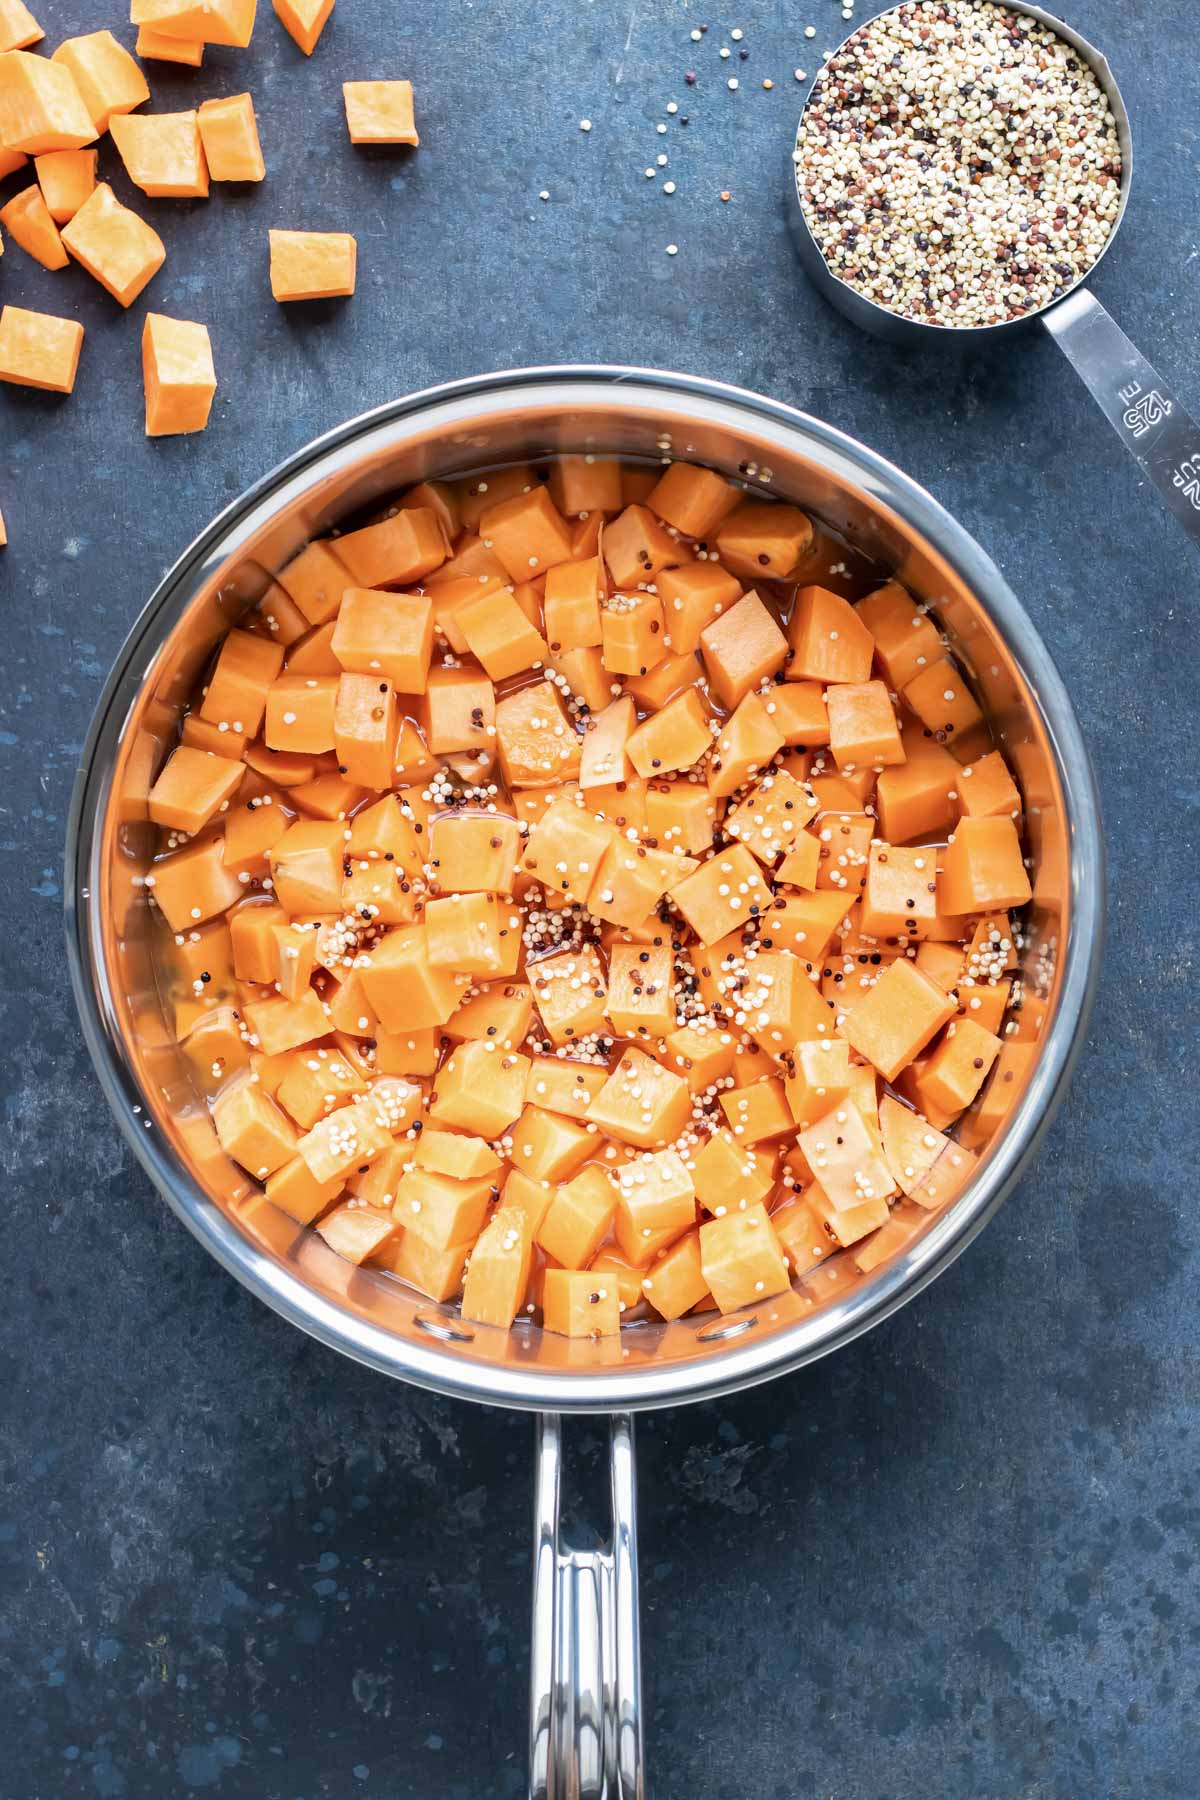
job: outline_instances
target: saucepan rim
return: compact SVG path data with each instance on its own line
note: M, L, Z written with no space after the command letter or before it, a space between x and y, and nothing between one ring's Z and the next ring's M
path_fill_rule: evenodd
M752 1385L831 1353L883 1320L950 1265L994 1213L1027 1164L1061 1096L1083 1040L1101 955L1104 880L1102 831L1094 775L1068 695L1035 628L994 564L952 515L900 470L844 433L786 404L706 378L633 367L580 364L503 371L431 387L367 412L306 445L249 488L206 528L163 578L132 628L106 682L83 753L71 803L66 846L65 912L71 977L86 1042L124 1138L173 1211L222 1266L275 1311L329 1346L375 1369L452 1397L533 1410L605 1412L693 1402ZM337 469L373 435L400 430L417 415L473 401L483 410L471 418L475 429L525 395L545 403L549 388L564 411L621 388L738 414L744 427L790 436L931 545L982 604L1027 685L1052 749L1063 797L1070 850L1070 927L1060 953L1058 1006L1001 1140L961 1199L903 1254L856 1290L775 1333L732 1338L694 1359L586 1371L470 1360L451 1346L399 1337L321 1294L251 1240L200 1184L158 1129L125 1045L103 955L98 855L120 737L148 670L203 587L244 538L265 524L285 493Z

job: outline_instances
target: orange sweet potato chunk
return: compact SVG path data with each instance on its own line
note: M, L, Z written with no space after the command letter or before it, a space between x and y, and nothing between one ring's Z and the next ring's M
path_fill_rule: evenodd
M15 194L0 211L0 221L20 246L46 269L55 271L65 267L69 261L56 224L45 202L41 189L35 184Z
M149 26L169 36L244 49L250 42L255 20L256 0L131 0L130 18L133 25Z
M174 113L151 113L113 116L108 128L131 181L150 197L206 198L209 191L209 176L195 110Z
M97 152L93 149L79 149L44 153L35 158L35 172L50 216L58 226L67 223L90 196L96 184Z
M355 289L357 244L351 234L271 229L269 233L271 286L274 298L282 303L353 295Z
M63 231L63 241L70 254L125 307L129 307L165 262L166 249L155 231L133 211L123 205L106 183L100 183Z
M132 56L107 29L68 39L53 52L52 61L61 64L71 72L97 133L104 133L114 115L128 113L149 99L149 89L142 71Z
M191 67L201 67L204 55L204 43L199 40L187 40L170 36L151 27L143 26L139 29L135 47L138 57L172 62Z
M215 181L258 182L265 178L265 168L251 94L242 94L203 102L198 110L197 123L210 177Z
M318 40L334 9L334 0L272 0L274 10L281 23L304 54L311 56Z
M80 148L92 142L98 133L70 70L58 62L15 49L0 57L0 142L8 149L33 155L52 150Z
M798 591L787 634L793 653L787 671L789 680L865 683L870 679L874 642L871 632L852 606L837 594L818 586L805 586Z
M954 915L983 911L995 911L1023 906L1031 897L1031 889L1015 824L1008 816L962 817L947 845L940 853L937 880L938 911Z
M7 305L0 314L0 381L66 394L73 390L84 333L83 326L71 320Z
M10 149L0 144L0 180L24 166L29 159L23 152ZM0 246L0 254L2 254L2 246Z
M147 313L143 330L142 355L146 409L145 430L149 436L175 435L201 431L207 426L216 384L211 345L207 327L200 323L176 320L154 313Z
M357 144L395 144L415 146L420 143L414 120L412 83L406 80L343 81L342 87L348 128L351 142Z
M891 1082L919 1053L956 1011L956 1002L928 976L903 958L886 967L876 983L843 1021L841 1030L851 1046Z
M21 0L0 0L0 53L15 50L22 50L43 39L44 32L33 15Z

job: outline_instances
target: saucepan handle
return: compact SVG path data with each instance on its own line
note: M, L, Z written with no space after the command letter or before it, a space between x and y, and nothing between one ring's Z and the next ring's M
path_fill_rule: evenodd
M610 1421L611 1536L589 1548L570 1548L563 1541L560 1526L564 1426L558 1413L538 1417L533 1600L529 1800L644 1800L636 1520L636 1487L633 1422L629 1415L614 1415Z
M1192 540L1200 544L1200 430L1162 379L1088 290L1078 289L1042 316L1044 323L1128 449Z

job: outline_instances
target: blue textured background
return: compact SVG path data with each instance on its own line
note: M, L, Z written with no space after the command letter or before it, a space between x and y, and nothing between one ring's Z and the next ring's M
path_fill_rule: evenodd
M265 7L250 53L211 51L199 77L151 65L156 105L252 88L270 176L258 192L215 189L209 203L147 202L115 180L167 239L168 264L127 318L80 270L44 274L9 243L0 297L79 316L88 326L79 383L67 401L0 389L0 496L12 542L0 559L4 1124L0 1664L4 1800L215 1793L223 1800L471 1800L519 1793L523 1784L532 1439L528 1421L424 1398L334 1358L249 1300L171 1220L121 1146L80 1044L64 971L60 889L65 806L88 719L108 662L164 568L221 505L310 436L397 393L483 369L570 358L646 362L736 381L817 412L905 466L973 530L1024 599L1073 691L1103 786L1111 853L1109 969L1086 1056L1036 1171L968 1255L915 1305L833 1360L751 1395L640 1425L648 1752L658 1800L905 1800L972 1795L1051 1800L1195 1796L1200 1534L1195 939L1197 562L1049 342L1036 335L957 363L889 351L854 334L800 280L782 224L780 173L801 97L792 75L843 32L833 0L746 0L725 17L685 1L343 0L314 58L305 63ZM1096 289L1198 410L1200 28L1189 0L1080 0L1071 17L1108 49L1134 116L1139 158L1136 201ZM206 437L149 443L140 434L139 322L147 307L209 322L221 385ZM280 310L267 288L267 226L353 229L360 242L358 293L350 303ZM416 81L421 151L363 154L346 142L339 81L379 74ZM51 43L106 21L86 0L33 0ZM641 172L665 148L679 192L668 200ZM599 1486L599 1431L581 1427L584 1480ZM745 29L746 63L716 57L731 26ZM654 132L673 96L691 123Z

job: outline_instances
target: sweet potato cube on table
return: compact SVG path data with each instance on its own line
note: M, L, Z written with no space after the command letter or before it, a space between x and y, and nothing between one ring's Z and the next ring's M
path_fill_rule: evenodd
M924 668L936 662L943 654L940 637L927 612L898 582L890 581L866 596L856 604L855 610L875 640L875 654L888 686L897 693Z
M947 845L940 851L937 878L937 906L940 913L957 914L1015 908L1024 905L1032 896L1016 826L1008 816L972 817L966 816L959 821Z
M473 814L463 812L437 818L433 821L430 834L430 854L439 888L447 892L511 892L517 861L521 854L521 839L516 820L500 814Z
M768 766L776 752L782 747L782 736L761 695L750 692L740 701L716 740L708 767L708 786L710 794L718 798L727 797Z
M542 1304L544 1329L549 1332L581 1339L617 1336L620 1328L619 1293L616 1284L590 1270L552 1268L546 1270Z
M812 543L813 529L809 518L796 507L745 500L721 525L716 540L721 562L730 570L751 579L785 579L792 574Z
M971 1017L960 1017L951 1022L942 1038L924 1064L921 1075L922 1093L945 1113L957 1113L969 1106L982 1086L1000 1050L1000 1039Z
M665 522L686 536L696 539L708 539L743 498L741 491L718 473L689 463L675 462L666 469L647 498L647 507Z
M606 526L603 538L603 556L613 584L617 589L629 589L652 582L659 571L688 560L688 553L681 544L643 504L630 504Z
M343 81L342 87L348 128L351 142L357 144L394 144L417 146L420 140L414 122L412 83L406 80Z
M901 737L907 760L902 765L885 767L877 779L875 803L882 832L891 843L907 843L940 835L953 826L960 812L959 799L962 769L948 751L920 729L903 728Z
M517 690L495 704L496 742L505 779L510 787L541 786L569 780L579 773L580 742L565 712L556 689L548 680Z
M571 534L545 487L535 486L527 492L519 492L487 506L479 521L480 532L488 548L500 562L513 582L529 582L558 564L571 560Z
M543 958L532 965L529 972L536 1008L546 1034L556 1046L605 1031L606 986L604 968L594 947L585 945Z
M624 1037L662 1037L674 1029L676 1016L672 951L669 946L646 948L630 945L614 945L610 952L606 1013L616 1035Z
M304 54L311 56L318 40L333 10L335 0L272 0L274 10L281 23Z
M0 210L0 222L23 249L51 272L65 267L69 261L56 224L47 206L40 187L34 184L13 196Z
M706 753L712 742L708 716L700 697L694 688L689 688L648 717L632 731L626 747L629 759L639 774L644 777L689 769Z
M46 207L56 224L67 223L90 195L96 184L97 152L93 149L47 152L35 158L35 169Z
M797 1144L825 1194L836 1209L842 1210L873 1200L886 1199L896 1191L896 1183L861 1113L852 1100L846 1099L797 1136Z
M142 339L142 356L146 406L145 429L149 436L176 435L204 430L207 425L216 388L216 378L208 329L202 324L172 319L155 313L146 314Z
M960 770L958 786L959 803L963 815L972 817L1003 816L1016 820L1022 811L1021 797L1002 754L998 751L991 751Z
M116 199L110 186L100 182L63 231L63 243L74 258L125 308L131 305L165 261L166 251L160 238L146 222Z
M688 1231L655 1260L641 1283L642 1294L649 1303L664 1319L673 1320L692 1310L709 1293L708 1284L701 1265L698 1230L693 1229Z
M265 168L251 94L243 94L204 101L197 110L197 123L205 159L211 180L225 182L259 182L265 178Z
M264 1179L290 1161L297 1149L297 1134L280 1108L255 1084L244 1077L220 1094L212 1103L212 1116L218 1139L224 1152L258 1179Z
M861 931L868 936L905 943L919 940L936 921L936 852L933 848L908 849L887 844L872 843L870 850L862 903Z
M731 709L784 665L788 652L788 643L776 618L752 589L701 631L700 646L712 691L723 705Z
M50 151L80 148L94 141L98 133L70 69L61 62L16 49L6 52L0 65L0 143L8 150L34 155Z
M355 292L357 244L352 234L271 229L269 233L270 251L270 277L273 296L280 303L349 296Z
M949 743L968 736L983 727L983 716L962 674L948 657L943 657L921 670L902 690L903 699L920 721L932 732L939 743Z
M680 1156L669 1148L652 1155L637 1157L619 1169L614 1179L616 1191L615 1234L619 1248L635 1267L645 1264L664 1240L669 1241L694 1224L696 1199L693 1180Z
M600 557L596 556L582 560L558 563L546 572L543 607L545 633L553 652L598 646L602 640L600 609L602 586Z
M673 1142L687 1124L691 1108L691 1093L686 1081L660 1066L642 1052L630 1047L589 1105L587 1118L611 1136L639 1148L650 1149Z
M697 856L711 848L716 824L718 803L709 795L706 786L685 780L665 782L652 780L645 791L646 829L664 850L678 849L691 856Z
M527 1219L518 1209L501 1207L485 1227L471 1252L463 1289L461 1314L464 1319L508 1329L523 1303L528 1284L532 1257L532 1232Z
M498 681L531 668L544 666L549 654L547 643L529 621L509 590L502 589L468 601L455 609L455 620L470 652L482 665L490 679Z
M209 178L195 110L176 113L114 115L108 128L131 181L150 197L206 198L209 190Z
M509 1158L515 1168L533 1180L555 1183L567 1181L594 1154L596 1147L595 1134L576 1121L527 1105L512 1130Z
M495 1189L491 1176L458 1179L417 1166L414 1161L405 1171L398 1187L394 1208L395 1217L404 1227L437 1249L447 1249L453 1244L473 1240L483 1228Z
M265 1185L267 1198L300 1225L310 1224L343 1192L344 1183L339 1175L327 1183L316 1182L303 1158L296 1156L266 1177Z
M739 844L713 857L675 883L669 891L673 902L702 944L710 946L736 928L766 914L772 903L771 891L764 882L758 865L748 851Z
M554 1190L549 1205L535 1231L535 1242L564 1269L584 1269L591 1263L611 1225L616 1208L616 1192L612 1182L599 1165L592 1163L584 1167L568 1182Z
M852 770L867 765L877 769L901 763L905 755L892 703L885 682L875 680L862 683L837 683L828 687L827 698L831 751L839 770Z
M347 584L343 589L331 640L332 651L344 670L388 679L400 693L421 694L427 689L433 642L433 606L427 596L381 592Z
M788 628L788 640L794 653L786 671L789 680L815 680L820 682L865 684L870 680L874 643L873 636L851 604L833 592L815 585L799 588Z
M233 796L241 784L244 772L242 766L225 758L179 745L172 753L149 793L149 816L156 825L193 835L203 828Z
M954 1014L957 1003L907 959L899 959L885 968L875 985L844 1021L840 1030L852 1047L891 1082L923 1049Z
M805 1192L803 1200L836 1246L847 1249L888 1222L889 1212L887 1200L880 1197L867 1198L844 1207L836 1206L818 1182L814 1182Z
M0 53L15 50L23 50L44 38L44 32L22 0L0 0Z
M314 1178L319 1182L330 1181L340 1176L344 1179L357 1165L370 1162L390 1146L391 1135L366 1100L358 1100L349 1106L339 1109L321 1120L299 1140L298 1149Z
M74 321L5 304L0 314L0 381L66 394L73 390L84 333L83 326Z
M142 71L133 57L109 30L101 30L65 40L53 53L51 60L69 69L98 135L108 129L114 116L128 114L151 97Z
M546 1110L577 1118L583 1118L593 1097L605 1083L608 1073L605 1068L546 1056L532 1058L528 1073L525 1100Z
M810 790L785 771L777 770L760 778L739 805L728 814L725 823L727 833L749 849L760 861L769 866L775 863L781 852L786 852L817 812L817 803Z
M782 1079L772 1077L753 1081L749 1085L724 1092L720 1097L721 1108L736 1139L747 1144L759 1143L784 1134L791 1134L795 1128L791 1112L787 1104Z
M600 606L603 667L612 674L637 676L645 673L659 662L666 652L663 608L655 594L615 592L603 599Z
M196 68L202 66L205 47L203 41L174 38L149 26L141 26L138 31L135 47L137 55L145 59L161 60Z
M661 571L654 579L663 606L667 632L674 650L680 653L691 653L700 649L703 631L738 602L743 591L739 580L714 561L694 561Z
M849 1049L845 1042L830 1038L796 1042L790 1054L790 1066L784 1080L785 1097L797 1127L804 1129L840 1105L850 1093Z
M458 1045L438 1073L429 1106L430 1118L440 1125L471 1131L490 1139L496 1138L521 1115L530 1059L516 1052L501 1052L485 1040L473 1040Z
M352 1264L359 1265L380 1252L399 1232L400 1226L384 1212L351 1198L316 1223L315 1230L336 1253Z
M494 896L480 892L427 900L424 912L424 925L429 962L433 968L473 975L498 974L502 960L500 938L501 910Z
M256 0L131 0L131 22L137 25L147 25L177 37L236 48L245 48L250 43L256 12Z
M706 1283L721 1313L730 1313L785 1291L790 1282L782 1251L764 1207L757 1201L742 1211L733 1211L699 1226L700 1265Z

